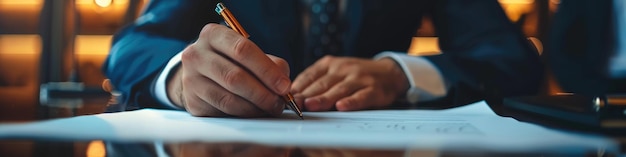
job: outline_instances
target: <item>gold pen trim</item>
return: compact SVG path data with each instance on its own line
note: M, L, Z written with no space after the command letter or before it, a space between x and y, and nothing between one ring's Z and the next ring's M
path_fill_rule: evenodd
M249 38L249 35L243 28L240 24L234 17L230 10L225 7L222 3L218 3L215 10L219 15L221 15L229 27L235 31L239 33L246 38Z
M295 99L292 95L291 93L286 94L288 95L283 96L283 100L284 98L285 100L288 104L287 106L292 110L298 114L298 115L302 120L303 118L303 116L301 111L297 105L295 101Z
M224 3L218 3L215 9L215 10L218 14L222 16L226 23L228 25L235 31L239 33L246 38L249 38L249 34L245 31L239 22L235 19L233 15L223 4ZM291 93L286 94L288 95L283 96L283 99L288 103L287 107L296 113L303 120L303 116L302 112L297 105L294 98Z

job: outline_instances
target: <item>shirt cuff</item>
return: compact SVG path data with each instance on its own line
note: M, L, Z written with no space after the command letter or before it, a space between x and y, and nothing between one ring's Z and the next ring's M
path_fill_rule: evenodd
M171 70L175 67L181 62L181 58L182 52L179 52L179 53L172 57L164 68L159 75L156 81L154 91L156 99L161 103L170 108L179 110L183 108L181 108L173 104L171 100L169 98L167 92L167 81L169 77Z
M374 59L390 58L394 60L402 69L406 75L408 82L409 80L410 87L406 94L406 101L412 104L422 101L426 101L431 100L445 96L447 93L447 89L445 81L442 76L442 75L437 67L433 65L430 61L422 57L415 56L411 56L403 52L397 52L385 51L375 56Z

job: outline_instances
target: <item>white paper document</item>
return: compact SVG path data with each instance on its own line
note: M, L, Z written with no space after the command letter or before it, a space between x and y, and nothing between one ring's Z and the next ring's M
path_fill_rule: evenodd
M514 119L497 116L483 101L466 106L443 110L377 110L346 112L304 112L305 121L298 119L294 113L288 110L281 117L253 119L194 117L183 111L145 109L133 111L92 115L36 122L13 124L0 124L0 139L40 139L85 140L101 139L112 141L146 142L153 141L178 142L192 141L213 142L248 142L275 145L375 148L392 149L425 148L443 149L466 148L505 151L582 151L597 150L618 151L616 143L609 139L600 136L577 134L548 129L529 123L519 122Z

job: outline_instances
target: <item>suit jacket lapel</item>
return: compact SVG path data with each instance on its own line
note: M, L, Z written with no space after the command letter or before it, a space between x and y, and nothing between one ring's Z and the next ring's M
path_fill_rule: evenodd
M267 5L262 7L263 9L262 16L263 20L258 20L264 22L272 31L270 32L280 32L282 33L270 34L266 36L271 39L271 43L267 43L277 52L273 52L291 62L295 58L294 54L298 54L301 50L300 48L302 44L302 20L298 9L299 7L297 1L291 0L287 1L281 0L267 0L261 5Z

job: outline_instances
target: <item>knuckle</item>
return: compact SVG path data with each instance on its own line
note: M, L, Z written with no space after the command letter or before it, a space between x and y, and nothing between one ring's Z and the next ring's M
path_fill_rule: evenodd
M326 74L325 75L330 78L334 79L345 78L347 76L348 76L349 73L347 72L339 72L334 71L330 72Z
M257 73L258 71L260 75L261 74L265 75L264 78L268 78L272 80L278 80L280 75L277 75L277 73L273 71L276 69L268 68L261 68L259 69L260 71L257 70Z
M238 37L235 42L232 49L232 56L234 60L239 60L244 59L247 55L247 54L246 50L250 48L252 43L246 39L242 37Z
M366 76L364 76L362 80L363 82L363 84L367 85L371 85L376 83L377 82L374 78Z
M309 69L311 70L307 70L305 73L301 74L305 79L311 81L317 79L323 75L323 72L319 70L315 69Z
M225 114L221 111L214 107L208 102L204 101L197 97L185 97L186 101L185 110L193 116L202 117L214 117L225 116Z
M311 83L315 82L316 80L317 79L310 76L303 79L306 80L304 81Z
M213 106L224 111L227 111L228 109L228 104L231 104L233 102L234 96L229 94L220 94L216 99L214 104L213 102Z
M294 80L291 88L293 89L291 90L299 91L303 88L309 85L310 83L311 78L308 73L303 72L303 73L298 74L296 78Z
M199 57L197 56L199 55L196 49L195 50L196 45L194 43L183 50L181 58L181 62L183 63L195 61L194 60Z
M326 65L327 64L331 62L333 62L331 61L335 58L334 57L330 55L326 55L322 57L319 61L319 63Z
M211 23L207 24L202 28L202 29L200 33L200 35L201 37L206 36L210 34L215 31L215 30L219 28L219 24Z
M245 72L246 73L243 69L239 68L233 68L226 70L223 75L223 80L225 84L226 88L228 88L232 87L238 83L239 83L243 76L245 76Z
M352 79L356 80L360 82L368 82L363 80L367 80L372 79L372 75L371 75L366 71L364 71L362 67L348 67L350 68L345 68L346 72L346 76Z
M266 92L254 92L260 94L255 94L255 104L260 105L258 106L265 110L273 108L272 107L272 106L276 101L276 99L274 95Z
M289 73L290 69L287 61L281 58L277 58L279 59L275 59L274 61L276 65L282 69L284 70L282 71Z
M320 88L326 90L324 89L329 89L330 88L330 84L329 83L324 81L320 81L318 84L318 85Z
M337 93L340 95L348 95L351 90L350 89L348 86L341 86L337 87Z
M340 66L343 67L344 67L345 70L354 71L361 71L361 70L363 67L354 63L350 62L342 62Z

